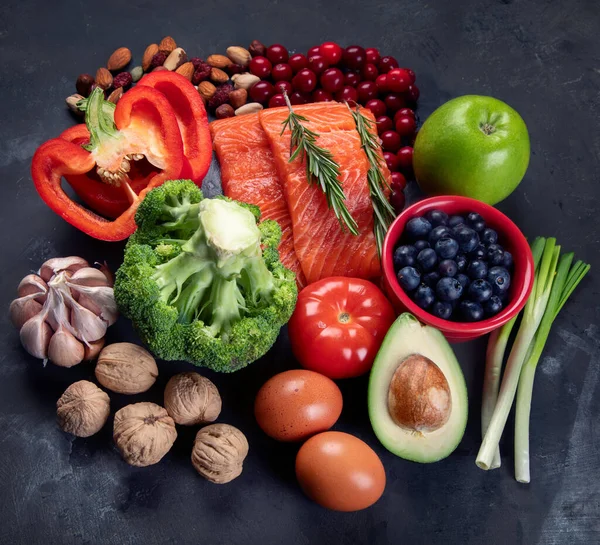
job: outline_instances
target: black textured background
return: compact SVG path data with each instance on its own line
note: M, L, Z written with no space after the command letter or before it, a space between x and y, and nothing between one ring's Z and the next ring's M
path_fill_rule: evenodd
M0 7L0 249L0 535L0 544L311 544L315 543L502 544L590 544L600 542L599 350L600 332L598 325L599 161L600 9L596 0L332 1L277 2L109 1L3 1ZM46 366L25 354L5 314L20 279L49 257L73 254L119 266L123 245L103 243L88 238L55 216L36 195L28 169L35 148L74 122L63 103L80 72L94 72L117 46L129 46L138 65L145 45L172 34L190 54L204 56L257 38L268 44L280 42L297 52L326 40L377 47L415 70L421 91L420 113L423 118L448 98L469 93L490 94L508 102L520 112L529 126L533 156L524 183L500 206L528 235L555 235L564 246L592 264L592 271L559 317L538 370L532 414L532 485L520 485L513 480L511 425L507 427L502 468L485 474L473 464L479 444L479 407L485 340L455 347L469 385L471 415L465 438L451 458L433 465L419 465L396 458L378 444L367 421L365 378L341 383L346 405L336 428L356 434L376 449L385 465L389 482L383 498L372 508L352 515L329 512L306 500L295 484L293 466L296 447L278 444L262 435L252 417L252 401L259 386L275 372L295 366L285 332L267 358L232 376L207 375L219 386L225 406L220 420L240 427L249 437L250 451L242 476L227 486L212 485L196 475L189 460L195 429L180 429L176 445L159 465L143 469L130 468L121 459L111 442L112 419L95 438L74 440L56 427L54 402L71 382L94 376L90 364L67 370ZM148 394L130 397L111 395L113 409L138 400L160 401L168 377L191 366L160 363L160 379ZM108 341L136 340L129 324L122 320L109 331Z

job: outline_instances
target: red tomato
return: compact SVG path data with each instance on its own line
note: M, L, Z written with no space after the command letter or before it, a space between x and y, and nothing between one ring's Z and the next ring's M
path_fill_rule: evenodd
M361 279L342 277L333 277L323 279L308 286L300 292L296 308L288 325L289 336L294 354L304 368L319 372L332 379L356 377L369 371L385 335L395 318L393 307L379 289L371 282Z

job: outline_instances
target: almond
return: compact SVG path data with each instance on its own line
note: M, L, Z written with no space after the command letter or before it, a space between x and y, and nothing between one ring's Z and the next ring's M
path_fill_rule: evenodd
M246 90L242 88L230 92L229 97L229 101L231 105L235 110L246 104L248 94Z
M229 78L228 74L219 68L213 67L212 69L211 67L210 78L211 80L216 83L223 83L228 82Z
M207 57L206 62L212 67L222 69L227 67L233 63L228 57L223 55L214 54Z
M243 88L243 89L247 90L260 80L260 78L250 73L246 73L242 74L237 74L231 77L234 83L234 87L237 89Z
M150 44L146 49L143 55L142 62L142 68L144 72L148 71L152 60L155 54L159 52L159 48L158 44Z
M238 64L245 67L249 65L251 59L251 55L249 51L243 47L237 46L228 47L226 51L229 58L234 64Z
M206 80L198 85L198 92L204 99L208 100L213 97L216 92L216 86Z
M176 73L180 74L190 81L191 81L195 70L192 62L186 62L180 66L176 69Z
M187 61L187 56L185 52L182 48L175 48L169 55L163 64L163 65L167 70L174 71L180 66Z
M122 96L123 94L123 88L119 87L112 92L107 99L108 102L113 102L111 103L116 104Z
M173 50L177 48L177 45L173 38L169 36L167 36L163 38L158 46L158 50L161 51L168 53L172 52Z
M107 65L108 70L112 71L116 71L120 70L126 66L131 60L131 53L129 49L125 47L120 47L112 53L108 60Z
M254 103L249 103L235 110L235 115L237 116L251 114L256 113L262 110L263 106L259 103L253 102Z
M95 81L98 86L105 90L111 87L113 80L113 76L107 68L101 67L96 71Z

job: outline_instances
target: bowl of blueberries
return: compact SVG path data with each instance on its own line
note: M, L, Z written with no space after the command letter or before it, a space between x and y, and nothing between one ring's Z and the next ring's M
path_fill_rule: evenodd
M529 245L523 234L510 219L494 207L473 199L457 196L438 196L419 201L403 211L390 227L383 245L382 265L386 292L397 310L411 312L423 322L437 328L451 341L466 341L488 333L508 322L523 308L532 290L534 277L533 259Z

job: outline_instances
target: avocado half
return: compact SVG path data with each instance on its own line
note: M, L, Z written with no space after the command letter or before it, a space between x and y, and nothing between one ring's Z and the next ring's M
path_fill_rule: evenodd
M374 361L369 380L368 399L369 418L376 436L386 449L404 459L424 463L434 462L445 458L455 450L464 435L468 413L467 389L462 371L451 347L441 332L430 326L422 325L412 314L404 313L398 317L389 330Z

